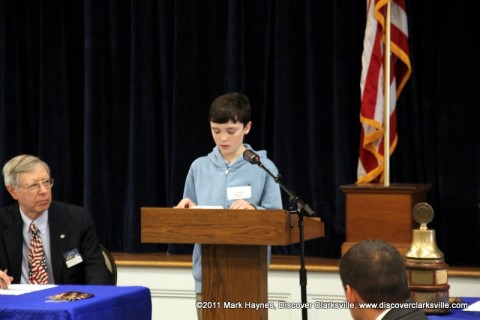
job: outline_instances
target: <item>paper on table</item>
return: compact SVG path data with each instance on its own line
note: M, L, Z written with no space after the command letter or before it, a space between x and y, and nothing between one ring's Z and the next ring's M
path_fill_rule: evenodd
M46 285L42 285L22 284L10 284L7 289L0 290L0 295L19 295L31 292L48 289L54 287L56 287L56 285L49 285L51 284Z
M68 291L70 292L65 292L57 294L50 296L46 297L48 298L47 302L68 302L86 299L95 296L92 294L83 292L75 291Z
M192 208L197 209L223 209L223 207L221 206L209 206L199 205Z
M480 301L478 301L468 306L467 308L463 309L463 311L467 311L480 312Z

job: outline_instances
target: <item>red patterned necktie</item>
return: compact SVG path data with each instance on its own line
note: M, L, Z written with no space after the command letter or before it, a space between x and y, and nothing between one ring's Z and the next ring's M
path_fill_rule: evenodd
M48 278L46 262L46 258L44 253L42 239L38 233L39 231L33 221L30 227L32 235L30 244L29 255L29 282L32 284L48 284Z

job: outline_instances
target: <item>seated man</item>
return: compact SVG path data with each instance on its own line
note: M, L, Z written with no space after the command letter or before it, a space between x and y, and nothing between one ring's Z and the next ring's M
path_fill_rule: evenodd
M404 258L400 254L394 246L379 240L365 240L356 244L348 250L340 260L339 271L342 284L344 288L347 301L354 304L355 308L349 310L354 320L393 320L397 319L412 320L424 320L428 318L421 310L405 304L403 308L390 308L389 304L414 302L409 299L410 295ZM372 306L362 308L362 303L378 304L377 309Z
M0 209L0 270L8 270L8 275L14 279L2 277L4 287L9 281L13 283L32 284L111 284L111 275L108 270L101 252L92 217L81 207L59 202L53 201L51 189L54 181L51 177L49 166L39 158L29 155L20 155L7 162L3 168L4 182L9 193L18 203L14 205Z

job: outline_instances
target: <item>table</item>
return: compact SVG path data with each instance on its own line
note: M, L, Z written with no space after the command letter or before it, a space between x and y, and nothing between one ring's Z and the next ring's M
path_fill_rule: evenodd
M150 290L147 288L139 286L119 286L65 285L59 285L52 288L27 293L19 295L0 295L0 320L7 319L37 320L46 319L73 320L99 319L103 320L114 319L122 319L151 320L152 314L152 310ZM94 296L86 299L67 302L51 302L47 297L53 295L71 291L76 291L93 294Z
M455 320L476 319L480 319L480 312L472 312L462 311L462 309L451 309L451 311L449 314L439 315L429 315L426 317L430 320ZM468 305L480 300L480 297L462 297L462 302L468 303Z

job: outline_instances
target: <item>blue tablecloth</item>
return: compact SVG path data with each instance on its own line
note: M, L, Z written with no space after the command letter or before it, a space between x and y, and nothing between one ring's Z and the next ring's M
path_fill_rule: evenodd
M20 295L0 295L0 319L41 320L39 319L71 320L102 319L100 320L117 319L151 320L152 314L152 310L150 290L147 288L139 286L104 286L60 285L53 288L27 293ZM65 302L49 302L47 297L53 295L71 291L78 291L95 295L88 299Z
M439 315L429 315L427 316L429 320L455 320L476 319L480 319L480 312L476 312L462 311L464 309L451 309L451 311L449 314ZM475 298L471 297L462 297L462 302L468 303L468 305L480 300L480 297Z

